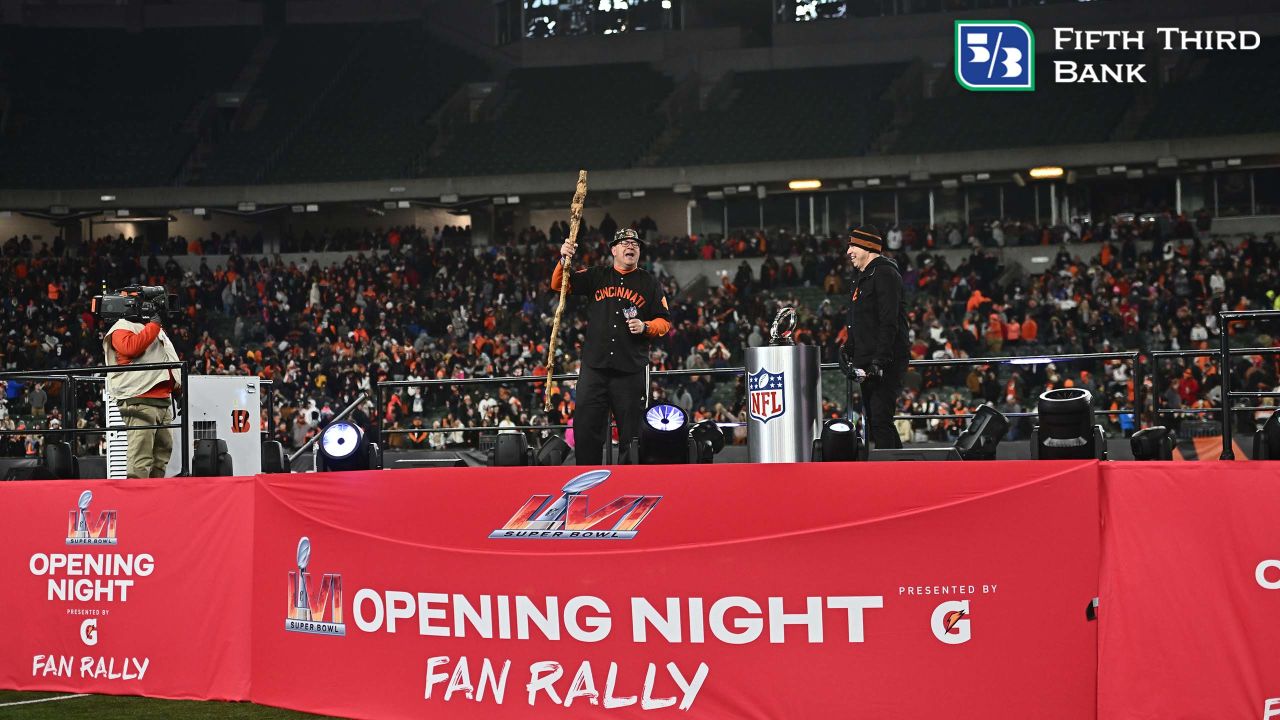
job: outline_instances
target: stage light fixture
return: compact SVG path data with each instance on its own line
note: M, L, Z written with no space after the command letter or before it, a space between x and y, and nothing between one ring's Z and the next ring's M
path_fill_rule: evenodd
M369 442L363 430L352 422L342 420L330 424L322 430L318 446L317 470L322 472L376 469L381 469L381 453L377 444Z
M816 461L833 462L855 461L860 458L861 440L852 421L844 418L833 418L825 421L819 437L813 443L812 459Z
M234 475L234 464L228 449L226 441L218 438L197 439L191 459L190 475L194 477L229 477Z
M655 403L646 410L639 440L639 459L641 464L682 464L689 462L689 425L687 413L679 407L668 403ZM629 439L623 438L621 442L626 443Z
M290 473L291 467L282 444L278 441L267 440L261 443L261 471L265 474L271 474Z
M80 475L79 463L69 442L46 441L43 447L42 454L43 464L52 478L57 479L79 479Z
M1165 426L1154 426L1139 430L1131 436L1131 448L1135 460L1144 461L1162 460L1170 462L1173 458L1173 438L1169 428Z
M493 467L510 467L527 466L533 464L533 453L524 434L516 432L498 433L494 445L488 452L488 464Z
M955 442L954 447L963 460L996 460L996 447L1009 429L1009 419L989 405L978 406L974 417L970 419L968 425Z
M1275 410L1260 429L1255 432L1253 454L1253 460L1280 460L1280 410Z
M1048 460L1065 459L1106 459L1105 440L1100 426L1094 424L1091 393L1082 388L1063 388L1044 392L1040 395L1038 403L1039 424L1032 438L1032 459Z
M572 449L560 435L552 435L543 441L536 455L536 466L562 466Z
M690 430L689 436L693 446L693 456L690 460L697 463L706 464L714 462L714 456L723 450L726 441L723 429L714 421L709 419L695 423Z

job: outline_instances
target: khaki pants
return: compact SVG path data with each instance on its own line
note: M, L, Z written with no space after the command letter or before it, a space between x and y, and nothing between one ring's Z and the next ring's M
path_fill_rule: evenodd
M164 429L132 431L128 433L127 446L128 478L164 477L173 450L172 429ZM144 426L172 423L173 417L171 408L132 401L120 402L120 411L126 426Z

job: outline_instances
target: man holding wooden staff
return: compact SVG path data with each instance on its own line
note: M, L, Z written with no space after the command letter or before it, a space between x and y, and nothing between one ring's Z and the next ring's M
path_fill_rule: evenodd
M668 302L657 279L638 266L643 243L635 229L625 228L616 233L610 242L611 266L598 266L572 272L569 279L569 294L586 298L588 319L575 398L576 407L573 419L577 465L600 465L603 459L603 444L607 441L606 424L611 410L618 428L623 454L638 435L646 403L645 371L652 339L663 337L670 328ZM562 244L561 253L566 262L556 264L551 281L552 290L559 291L564 278L564 269L576 251L576 241L571 239Z

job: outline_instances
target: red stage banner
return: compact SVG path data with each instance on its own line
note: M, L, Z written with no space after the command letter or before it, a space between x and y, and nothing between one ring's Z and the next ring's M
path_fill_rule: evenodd
M4 580L0 614L0 688L140 695L175 698L244 699L250 683L248 618L251 589L253 478L162 480L12 482L0 484L0 577Z
M1104 535L1099 618L1099 718L1280 718L1280 625L1274 621L1280 605L1280 534L1276 529L1280 492L1276 471L1266 469L1266 463L1203 462L1194 464L1144 463L1107 464L1102 467Z
M262 476L257 484L252 621L253 701L358 718L525 718L647 716L810 718L825 717L1088 718L1096 712L1096 624L1085 621L1085 606L1097 593L1099 545L1097 464L1092 462L752 465L625 467L582 473L576 468L508 468Z

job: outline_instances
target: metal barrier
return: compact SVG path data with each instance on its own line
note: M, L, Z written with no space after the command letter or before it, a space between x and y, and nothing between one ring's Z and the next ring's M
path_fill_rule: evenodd
M1230 404L1232 399L1241 398L1280 397L1280 392L1262 391L1236 391L1231 389L1233 368L1229 358L1234 356L1280 354L1280 347L1256 348L1230 348L1229 323L1234 320L1271 320L1280 319L1280 311L1274 310L1248 311L1223 311L1217 312L1219 331L1219 347L1217 351L1203 350L1181 350L1153 351L1147 354L1153 359L1153 411L1156 415L1167 414L1172 415L1218 413L1221 417L1221 431L1222 449L1219 460L1234 460L1232 413L1277 409L1273 406L1257 405L1250 406ZM1218 407L1204 408L1160 408L1162 374L1158 359L1167 358L1217 357L1221 370L1222 392Z
M411 428L389 429L384 427L385 389L421 387L432 388L455 386L485 386L495 384L522 384L547 382L547 376L501 376L482 378L404 380L375 382L372 389L376 405L378 435L426 433L525 431L563 430L572 426L566 425L487 426L469 426L458 428ZM1115 352L993 357L983 358L952 358L913 360L909 362L910 367L991 365L996 364L1031 365L1064 362L1101 360L1129 360L1134 367L1134 408L1112 410L1094 410L1099 415L1118 415L1132 413L1136 416L1143 405L1144 377L1140 361L1141 351ZM745 377L745 367L682 369L647 371L648 378L730 375ZM893 416L895 420L967 419L974 416L970 413L952 414L901 414ZM551 379L557 382L578 379L578 373L555 374ZM1006 413L1009 418L1038 418L1038 412ZM819 371L840 370L839 363L822 363ZM746 424L741 422L718 422L721 427L738 427ZM853 381L847 381L847 387L851 388Z
M1230 399L1235 398L1244 398L1276 396L1278 393L1241 391L1232 391L1232 369L1230 359L1230 355L1259 354L1271 354L1280 353L1280 348L1230 349L1230 340L1229 323L1233 320L1280 319L1280 311L1275 310L1263 311L1226 311L1218 313L1220 334L1220 352L1223 378L1222 415L1223 430L1222 435L1223 449L1219 459L1226 460L1235 460L1232 442L1232 411L1236 409L1230 407Z
M61 397L61 407L63 418L68 420L72 417L76 399L75 381L104 382L108 373L180 369L180 386L187 389L189 375L187 363L181 361L172 363L157 363L73 368L51 371L16 371L0 372L0 380L35 380L63 382ZM100 428L77 428L22 430L0 430L0 435L64 435L93 434L118 431L156 430L178 428L181 436L181 468L184 475L190 475L189 432L185 420L188 416L188 392L178 392L179 416L185 421L165 424L127 426L107 426Z
M1141 358L1144 354L1152 360L1154 394L1152 405L1154 414L1185 414L1218 412L1222 414L1223 459L1234 459L1231 443L1231 413L1224 410L1232 398L1280 397L1280 392L1234 391L1230 389L1231 373L1230 363L1221 361L1231 355L1280 354L1280 348L1230 348L1228 326L1230 321L1280 318L1280 311L1223 311L1218 314L1221 337L1220 349L1216 352L1207 350L1129 351L1117 352L911 360L910 367L946 367L1002 364L1027 365L1096 360L1127 360L1132 364L1134 381L1133 408L1095 411L1099 415L1131 414L1140 419L1145 403L1145 381ZM562 373L552 376L512 376L477 378L373 381L371 391L376 406L374 414L378 439L385 435L417 433L484 433L565 430L571 425L547 424L426 428L385 428L385 392L399 388L428 388L540 383L578 379L577 373ZM1218 408L1165 409L1160 407L1161 358L1218 356L1223 367L1223 399ZM104 382L105 373L180 368L184 387L188 378L187 363L178 363L79 368L53 371L14 371L0 373L0 380L15 379L64 381L62 400L64 417L69 417L75 398L74 380ZM19 430L0 431L4 435L61 434L94 433L179 427L183 436L182 461L184 474L191 472L186 423L153 426ZM646 379L700 376L745 376L745 367L646 371ZM897 414L894 420L959 420L973 417L972 413ZM1231 411L1251 411L1271 408L1267 406L1232 406ZM272 394L267 399L268 424L274 428ZM1039 415L1035 412L1006 413L1010 418L1033 418ZM181 417L187 417L187 396L180 393ZM840 370L838 363L820 364L820 371ZM721 427L739 427L742 422L720 422ZM260 380L260 384L271 385L271 380ZM852 380L845 386L851 390Z

